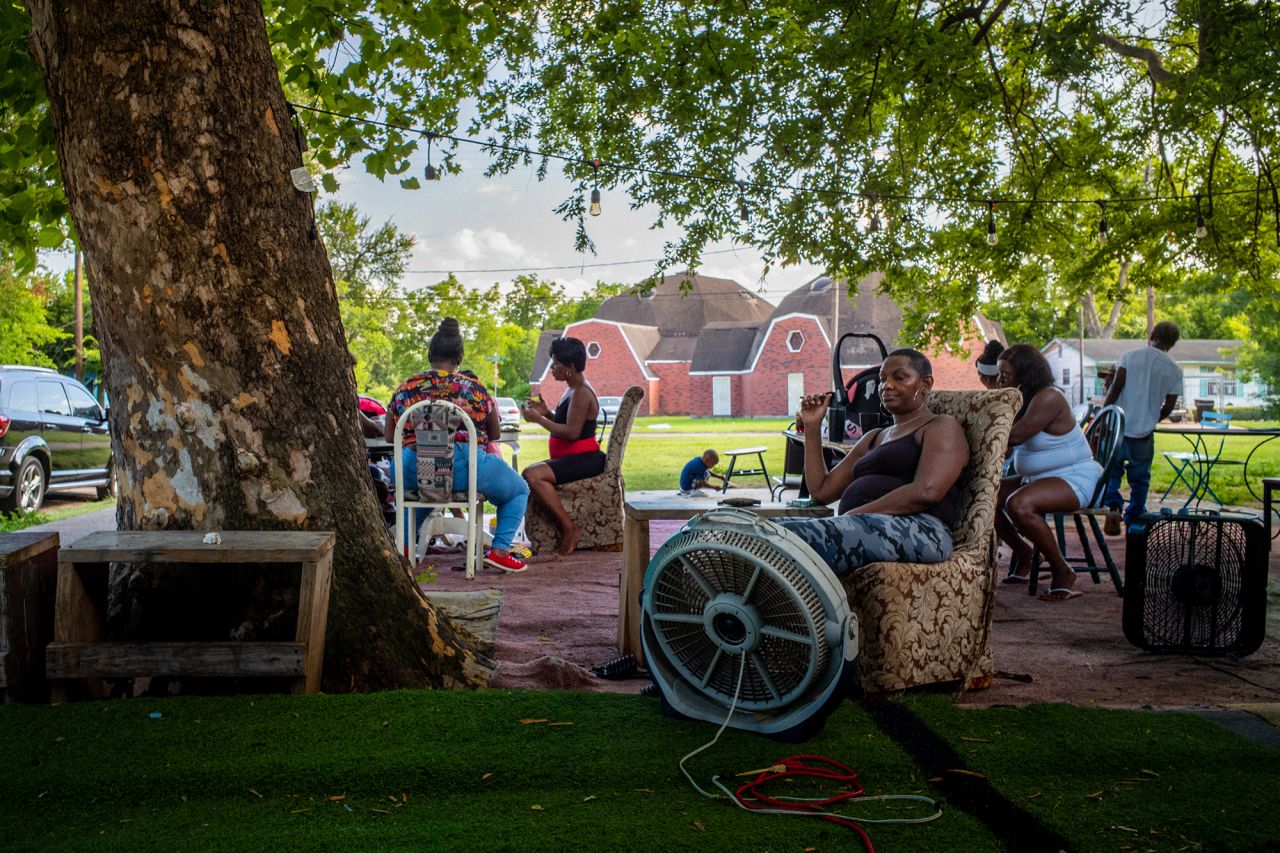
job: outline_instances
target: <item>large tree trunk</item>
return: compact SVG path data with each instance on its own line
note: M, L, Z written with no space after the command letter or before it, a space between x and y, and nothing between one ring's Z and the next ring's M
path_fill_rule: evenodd
M336 530L337 542L323 682L328 691L482 684L489 670L417 591L393 546L374 501L355 417L355 386L326 255L314 232L311 199L291 186L289 170L302 165L257 0L76 0L27 0L32 20L32 52L43 68L67 198L89 263L91 292L107 380L120 489L118 524L123 529L273 529Z

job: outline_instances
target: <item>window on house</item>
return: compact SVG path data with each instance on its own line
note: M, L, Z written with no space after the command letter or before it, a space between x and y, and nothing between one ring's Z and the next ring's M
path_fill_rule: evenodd
M1237 393L1237 387L1236 378L1229 376L1215 377L1202 381L1202 386L1206 395L1211 396L1235 396Z
M1064 367L1062 370L1062 385L1067 386L1071 385L1071 369L1068 367Z
M586 346L586 353L589 358L594 359L598 358L601 353L601 347L598 342L591 341Z
M793 353L801 351L804 343L804 338L802 333L798 331L793 331L788 336L786 340L788 350Z

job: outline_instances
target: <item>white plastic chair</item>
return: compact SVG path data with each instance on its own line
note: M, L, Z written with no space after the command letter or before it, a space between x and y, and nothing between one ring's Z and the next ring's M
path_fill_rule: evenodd
M477 492L477 433L474 423L464 410L453 402L438 400L423 400L407 408L396 421L394 436L395 492L396 517L395 538L397 549L412 561L416 559L418 525L414 522L415 510L420 508L444 511L458 508L466 510L466 550L465 577L472 580L482 561L481 545L483 532L483 498ZM450 501L423 501L420 496L415 500L406 500L404 478L401 463L404 427L413 412L425 406L442 407L454 410L465 428L468 438L468 476L466 493L451 492ZM451 446L455 429L450 425L449 432ZM444 418L446 424L454 418ZM406 530L406 515L410 519Z

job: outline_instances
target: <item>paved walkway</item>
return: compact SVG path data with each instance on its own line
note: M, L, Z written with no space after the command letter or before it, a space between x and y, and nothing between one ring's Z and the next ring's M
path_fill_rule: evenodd
M24 529L29 532L58 532L60 544L70 544L91 533L103 530L116 530L116 509L112 507L41 525L35 525Z

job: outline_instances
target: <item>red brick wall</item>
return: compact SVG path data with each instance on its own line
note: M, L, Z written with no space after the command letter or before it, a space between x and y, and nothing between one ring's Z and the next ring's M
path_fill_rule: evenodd
M983 389L974 363L985 347L985 341L975 335L966 340L964 349L930 356L935 378L934 387L941 390L979 390Z
M587 321L570 327L566 332L568 336L580 339L586 346L593 342L600 344L600 355L596 358L588 357L584 375L599 396L621 396L634 384L646 390L646 396L640 403L639 415L649 414L650 383L632 353L620 329L613 324ZM567 386L551 378L549 370L544 381L531 383L531 391L540 393L549 406L554 408Z
M687 362L648 364L649 370L659 378L654 383L657 387L656 399L650 399L649 413L656 415L684 415L690 413L692 402L695 398L691 393L691 386Z
M804 392L813 394L831 388L830 348L816 320L810 317L792 317L780 321L774 325L763 345L753 374L739 376L743 399L740 410L735 405L735 413L750 417L771 416L787 416L793 414L787 398L787 376L791 373L804 373ZM787 348L787 339L793 331L799 331L805 337L801 350L793 353Z

